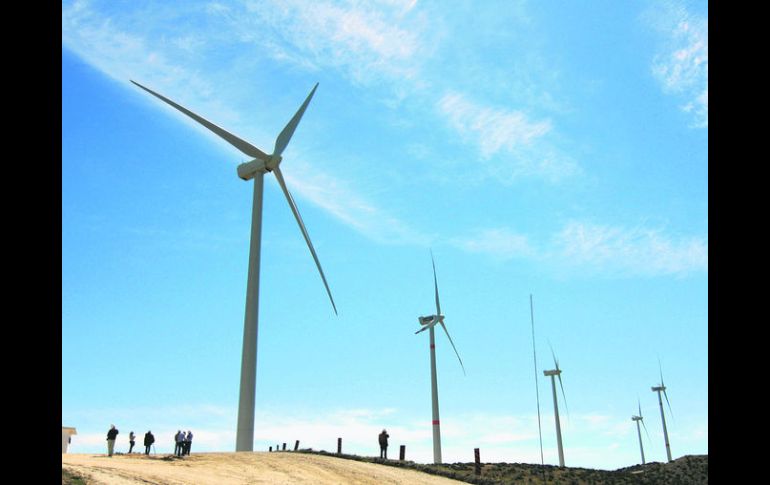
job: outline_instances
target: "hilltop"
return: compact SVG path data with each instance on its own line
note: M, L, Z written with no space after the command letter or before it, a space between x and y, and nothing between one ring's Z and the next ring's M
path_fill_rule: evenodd
M475 475L475 463L460 463L436 465L349 455L340 455L310 450L301 450L297 452L217 453L201 453L181 458L170 455L158 456L137 454L108 457L104 455L62 454L62 485L88 485L103 484L132 485L151 483L159 485L175 485L183 483L194 483L200 485L279 484L311 484L320 485L345 483L367 485L394 484L411 485L447 485L461 483L471 483L480 485L531 484L605 485L616 484L664 484L699 485L708 483L708 455L685 456L668 463L650 463L611 471L569 467L561 468L555 466L512 463L482 463L480 475Z

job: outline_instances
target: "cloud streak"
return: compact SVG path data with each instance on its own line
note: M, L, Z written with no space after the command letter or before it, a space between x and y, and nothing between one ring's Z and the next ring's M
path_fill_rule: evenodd
M656 228L611 226L580 221L570 221L546 240L537 245L528 236L503 228L486 229L471 237L451 239L451 244L468 252L484 254L503 260L519 259L532 261L550 267L555 271L569 273L578 271L583 275L618 277L639 276L683 276L708 270L708 240L701 237L673 237Z
M298 193L305 199L324 210L334 218L363 235L379 243L396 244L414 244L427 247L431 241L424 233L413 228L405 222L379 207L350 186L348 181L311 168L300 160L293 160L292 172L285 174L290 191Z
M377 83L384 79L391 81L416 78L418 69L418 54L424 47L417 30L404 26L415 18L408 15L414 6L415 1L380 1L364 6L355 2L343 2L286 0L282 1L245 2L242 9L231 4L215 4L217 8L210 8L211 12L226 20L227 28L243 41L260 47L273 59L298 65L310 70L337 69L355 83L367 84Z
M561 180L578 172L577 164L547 141L547 137L552 131L552 124L550 120L532 121L523 111L513 110L481 104L470 99L465 94L449 90L439 99L436 105L438 113L443 116L449 126L460 135L462 140L477 147L481 157L481 163L489 174L503 181L510 181L523 176L536 176L545 178L553 182Z
M681 96L686 102L680 108L691 115L694 128L708 128L708 19L691 13L682 6L674 3L664 4L662 9L657 3L654 12L647 12L644 16L660 37L660 46L652 64L652 74L660 84L664 93Z

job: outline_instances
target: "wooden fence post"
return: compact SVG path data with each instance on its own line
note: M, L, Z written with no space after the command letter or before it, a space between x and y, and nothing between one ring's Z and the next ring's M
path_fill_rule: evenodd
M284 442L282 447L282 451L285 451L286 449L286 443Z
M338 438L337 445L337 454L341 454L342 446L342 438Z
M400 445L400 450L399 459L400 461L404 461L405 457L405 445Z
M299 446L299 440L296 440L295 442L294 451L297 451Z
M478 447L474 449L475 461L475 474L480 476L481 472L480 455L480 451Z
M272 446L269 447L269 452L272 452Z

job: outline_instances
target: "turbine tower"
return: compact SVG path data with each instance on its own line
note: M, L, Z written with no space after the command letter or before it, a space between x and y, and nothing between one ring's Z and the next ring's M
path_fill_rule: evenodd
M555 377L558 377L562 393L565 403L565 410L566 408L566 397L564 393L561 375L561 370L559 367L558 361L553 353L553 349L551 349L554 360L555 369L551 370L545 370L543 375L552 377L551 378L554 406L555 420L557 436L557 442L560 467L565 467L561 430L555 382Z
M317 82L303 103L278 136L272 154L268 155L256 147L167 98L132 80L132 83L180 111L208 129L254 160L240 164L237 168L237 175L245 181L254 180L250 245L244 325L240 387L236 442L236 451L253 451L256 378L256 365L261 236L263 188L263 180L265 172L273 172L286 198L314 260L336 315L337 311L322 268L296 205L288 190L279 166L282 160L281 154L287 146L317 87Z
M636 427L637 427L639 443L641 455L642 464L646 464L645 459L642 440L640 428L639 423L641 423L644 427L649 439L649 435L647 431L646 426L643 421L643 418L640 405L640 402L638 402L638 410L639 414L631 417L632 420L636 422Z
M429 329L430 355L431 379L432 415L433 447L434 459L434 464L442 464L441 449L439 408L438 399L434 329L436 324L440 324L447 336L457 356L464 374L465 374L463 363L449 334L444 323L444 316L441 312L434 259L431 251L431 257L433 266L436 308L436 314L424 317L417 317L422 328L414 333L416 334Z
M668 400L666 392L666 387L663 381L662 369L659 361L660 375L660 384L651 388L652 392L657 392L658 396L659 403L664 436L665 444L668 462L672 461L670 446L667 430L663 406L662 402L661 391L665 397L667 403L669 407L670 412L672 413L669 401Z

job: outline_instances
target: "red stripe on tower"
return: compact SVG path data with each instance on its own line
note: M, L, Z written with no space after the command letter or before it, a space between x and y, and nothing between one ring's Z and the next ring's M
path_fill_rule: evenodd
M438 425L440 424L439 421L440 420L433 420L432 423L434 425Z

